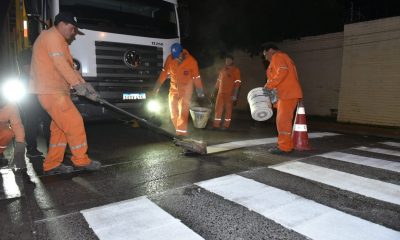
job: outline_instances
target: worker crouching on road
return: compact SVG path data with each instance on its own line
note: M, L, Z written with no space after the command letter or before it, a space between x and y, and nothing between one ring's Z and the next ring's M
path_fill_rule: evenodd
M15 142L13 161L15 165L16 171L22 171L26 174L25 151L25 134L24 127L22 123L17 105L12 103L8 103L0 96L0 160L2 163L2 165L7 165L7 161L4 156L4 152L15 137Z
M54 26L47 30L41 32L33 47L33 53L31 69L31 76L30 87L32 92L38 95L39 100L44 109L48 112L52 120L50 128L51 132L49 150L43 164L43 169L46 174L68 173L73 171L73 167L62 164L67 143L73 155L71 160L76 168L91 171L100 169L102 163L90 160L87 154L88 149L85 129L82 117L73 103L70 96L70 91L71 87L76 90L77 94L97 102L99 95L90 84L85 82L80 73L75 70L73 66L73 62L68 45L74 40L76 35L79 33L77 19L71 13L60 13L55 17Z
M276 123L278 132L278 146L270 149L269 152L273 154L284 154L293 151L292 130L294 112L299 101L303 96L301 87L298 78L296 67L291 58L285 53L281 51L273 44L267 44L263 50L263 54L267 61L269 61L269 65L266 71L267 78L267 82L264 87L268 91L275 89L277 92L277 101L274 105L277 109Z
M219 71L219 75L215 86L213 95L215 95L215 92L218 91L216 100L215 111L215 116L213 124L213 128L220 128L222 117L223 112L225 109L225 116L222 130L230 127L232 113L232 109L233 103L237 101L239 92L239 88L241 83L240 76L240 72L239 68L235 66L233 57L230 55L225 56L225 66Z
M153 89L153 94L157 95L160 87L165 81L168 75L170 76L169 104L171 119L176 131L176 135L181 136L187 136L188 132L187 128L188 122L190 102L193 91L193 84L195 84L197 96L201 98L205 97L204 93L203 86L199 72L197 61L189 53L185 48L184 50L179 43L176 43L171 46L171 53L167 58L163 68Z

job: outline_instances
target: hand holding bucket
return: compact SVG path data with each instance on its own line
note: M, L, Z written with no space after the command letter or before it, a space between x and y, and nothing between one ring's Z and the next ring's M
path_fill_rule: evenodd
M264 93L264 89L263 87L259 87L252 90L248 93L247 99L249 103L250 107L251 113L252 118L257 121L265 121L272 117L273 113L271 101L269 96L268 96Z

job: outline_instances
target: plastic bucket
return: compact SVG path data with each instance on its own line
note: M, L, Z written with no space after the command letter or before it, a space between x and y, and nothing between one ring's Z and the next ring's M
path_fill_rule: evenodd
M272 117L273 115L272 105L269 97L265 95L264 94L263 89L261 86L250 91L247 96L247 99L250 106L251 114L252 118L257 121L265 121Z
M197 128L205 128L205 126L206 126L211 113L211 109L210 108L202 107L191 107L190 110L190 114L192 118L194 127Z

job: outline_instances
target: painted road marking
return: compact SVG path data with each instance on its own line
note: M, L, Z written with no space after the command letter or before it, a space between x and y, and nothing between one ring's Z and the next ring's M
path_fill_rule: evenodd
M378 239L400 239L400 232L379 225L323 205L294 194L237 175L230 175L206 181L195 184L224 198L246 207L250 210L254 211L282 225L287 228L291 229L312 239L362 239L364 240L369 239L373 240Z
M400 205L400 186L393 184L358 176L352 174L346 173L331 169L313 165L300 162L290 162L288 163L272 166L270 168L311 180L345 190L354 192L365 196L392 203Z
M316 156L321 156L327 158L356 164L366 166L382 169L383 169L396 172L400 172L400 162L396 162L390 161L374 158L367 157L351 154L339 152L332 152L328 153L322 154Z
M270 144L278 142L276 137L271 137L273 138L268 138L256 139L239 141L231 142L220 144L215 145L207 146L207 154L210 154L220 152L227 151L240 148L249 147L253 146ZM334 136L341 135L336 133L322 132L316 132L314 133L309 133L308 136L310 138L317 138L329 136Z
M165 211L152 202L146 196L136 198L81 211L86 220L97 236L101 240L124 240L129 239L133 240L140 239L150 239L154 240L169 239L185 240L190 239L199 240L203 238Z
M241 148L254 146L273 143L277 141L277 140L276 136L272 138L268 138L258 139L239 141L231 142L220 144L215 145L207 146L207 154L215 153L220 152L236 149Z
M384 144L390 146L396 147L400 147L400 143L398 142L381 142L379 143Z
M4 193L0 195L0 199L6 199L17 198L21 196L21 192L15 180L15 176L12 170L10 169L0 169L0 172L2 180L2 185L3 191Z
M362 147L355 147L354 149L365 151L376 153L385 154L387 155L398 156L400 157L400 151L391 150L379 148L373 148L361 146Z

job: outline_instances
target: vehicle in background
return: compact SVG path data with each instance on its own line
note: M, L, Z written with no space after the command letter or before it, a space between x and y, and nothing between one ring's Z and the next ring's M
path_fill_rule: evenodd
M80 71L84 79L92 84L102 98L115 105L126 110L145 117L147 112L145 105L150 93L168 55L172 44L180 41L179 25L176 0L42 0L25 0L26 13L30 30L39 34L42 29L48 28L55 16L60 12L72 12L77 18L83 35L77 35L70 47L76 69ZM115 114L103 106L82 98L72 97L75 103L85 120L109 119Z

